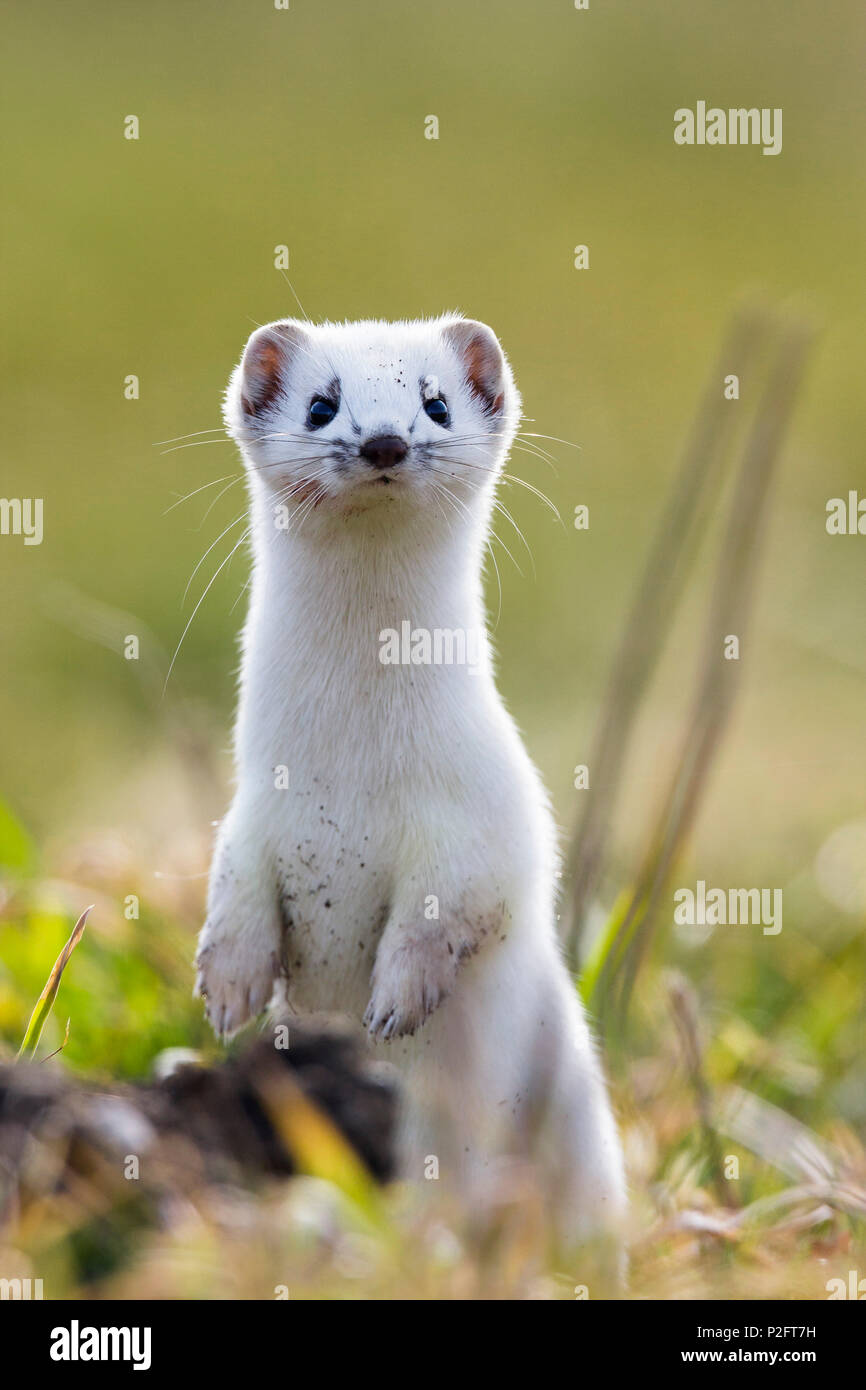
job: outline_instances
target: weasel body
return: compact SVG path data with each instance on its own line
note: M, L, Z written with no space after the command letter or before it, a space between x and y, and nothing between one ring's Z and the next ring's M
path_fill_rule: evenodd
M267 1006L277 981L292 1010L344 1012L368 1030L371 1045L401 1069L405 1095L400 1137L402 1171L420 1180L430 1157L465 1192L483 1191L502 1161L529 1153L539 1166L559 1239L570 1243L616 1230L625 1204L621 1154L605 1088L577 994L562 961L554 929L555 831L545 792L495 688L486 636L472 644L473 661L460 661L464 637L485 632L481 571L497 477L517 428L521 405L509 366L490 328L452 315L436 321L313 325L287 320L255 330L227 389L226 420L248 468L254 557L235 741L238 782L235 799L219 830L198 957L198 988L216 1031L228 1035ZM387 634L407 631L419 637L415 660L385 660ZM431 659L422 634L445 633L446 660Z

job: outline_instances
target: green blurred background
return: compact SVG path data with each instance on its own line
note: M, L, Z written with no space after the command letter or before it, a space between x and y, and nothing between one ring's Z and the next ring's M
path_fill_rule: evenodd
M560 507L564 528L523 488L505 497L533 549L536 576L513 532L500 528L523 573L496 547L503 592L496 634L503 691L550 786L564 830L578 814L571 769L587 759L611 657L699 392L736 299L745 289L805 306L821 332L779 474L755 614L742 657L743 691L680 880L786 887L786 944L800 931L806 955L861 931L866 894L849 855L840 871L856 906L843 911L819 891L811 866L827 836L863 814L866 647L862 538L826 536L825 501L866 485L862 372L864 218L862 60L866 15L853 0L825 9L797 0L593 4L581 13L567 0L499 0L495 3L293 0L287 12L247 0L181 3L19 4L6 10L1 114L4 133L3 495L45 497L45 543L2 538L2 795L37 846L28 861L53 878L87 880L90 839L149 900L164 875L203 875L211 823L229 799L228 745L246 557L237 555L199 609L162 700L162 677L192 608L234 533L215 545L183 603L189 572L243 504L240 483L208 510L217 486L168 511L175 499L239 468L233 444L221 442L164 454L157 442L220 425L220 392L252 326L297 308L272 259L278 243L290 246L290 277L310 317L417 316L457 307L494 325L511 357L533 428L581 446L552 445L558 470L517 452L512 467ZM718 529L716 508L706 514L707 543L632 750L615 851L625 867L640 847L691 689ZM673 110L697 102L784 108L784 151L774 159L753 148L677 148ZM742 933L687 959L721 1001L736 994L757 1031L765 1025L761 970L785 971L793 946ZM183 881L184 942L175 986L181 999L205 880ZM850 1114L866 1105L850 1072L854 1037L838 1064ZM22 1000L5 1018L11 1035L48 948L13 993ZM142 661L123 660L118 634L141 634ZM569 523L578 502L590 506L590 531L578 534ZM573 269L575 244L589 244L590 270ZM140 140L122 138L126 115L140 117ZM124 400L124 378L140 376L140 400ZM440 119L439 141L423 138L427 114Z

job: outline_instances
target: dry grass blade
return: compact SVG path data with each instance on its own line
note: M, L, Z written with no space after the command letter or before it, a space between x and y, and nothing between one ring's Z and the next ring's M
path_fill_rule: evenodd
M372 1221L381 1217L380 1201L375 1182L366 1167L332 1119L306 1095L299 1085L288 1074L270 1075L261 1078L257 1084L258 1093L269 1119L301 1172L328 1181L338 1188Z
M582 818L572 843L567 876L572 888L564 917L566 936L574 954L587 909L593 900L601 876L611 814L622 773L628 737L645 690L654 669L696 553L705 508L701 505L719 474L736 416L719 385L734 362L741 377L755 358L767 332L767 318L754 309L742 309L733 321L709 376L661 520L654 537L608 683L601 720L590 759L593 774Z
M712 1181L718 1198L723 1207L736 1206L735 1185L727 1181L724 1174L724 1162L717 1132L712 1120L712 1096L704 1071L702 1046L699 1027L697 998L689 982L678 972L670 971L667 978L668 994L681 1041L687 1070L695 1095L703 1146L710 1165Z
M655 909L695 815L719 741L726 726L737 685L739 662L722 659L725 636L735 633L742 642L747 621L771 483L784 431L792 414L812 333L797 323L783 334L745 446L716 574L695 701L679 759L638 876L612 938L606 942L603 958L596 956L586 974L585 995L596 995L605 1013L613 1008L622 1022L635 979L650 940Z
M790 1115L751 1092L737 1086L731 1086L727 1091L716 1122L719 1129L797 1182L805 1182L814 1186L831 1181L836 1175L838 1165L831 1148L810 1129Z
M866 1213L866 1187L861 1180L863 1170L862 1153L858 1154L854 1166L845 1153L823 1139L806 1125L769 1102L739 1086L730 1086L726 1090L715 1121L716 1128L793 1180L796 1185L754 1203L743 1214L744 1219L763 1214L780 1206L820 1202L853 1218L862 1219Z

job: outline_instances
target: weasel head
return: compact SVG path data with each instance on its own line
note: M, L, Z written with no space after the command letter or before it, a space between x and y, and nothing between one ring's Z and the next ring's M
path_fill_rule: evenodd
M521 403L508 363L493 331L481 323L450 314L437 320L394 322L372 321L338 324L281 320L257 329L250 338L226 392L225 417L228 430L241 447L251 477L268 492L271 502L339 518L396 505L456 522L459 515L485 516L498 475L517 428Z

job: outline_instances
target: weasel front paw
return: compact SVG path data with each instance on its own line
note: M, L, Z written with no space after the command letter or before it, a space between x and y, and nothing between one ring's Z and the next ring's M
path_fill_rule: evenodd
M414 1033L449 994L457 974L460 954L451 944L438 922L423 929L403 925L395 930L393 944L385 950L384 938L378 953L372 975L372 995L363 1019L372 1037L380 1037L385 1041Z
M250 933L236 930L229 932L209 920L202 930L195 962L197 973L194 994L205 999L207 1017L218 1037L229 1037L249 1020L262 1012L269 1002L280 967L277 953L269 938L261 939Z

